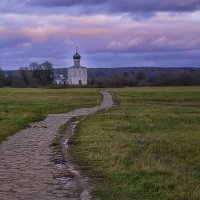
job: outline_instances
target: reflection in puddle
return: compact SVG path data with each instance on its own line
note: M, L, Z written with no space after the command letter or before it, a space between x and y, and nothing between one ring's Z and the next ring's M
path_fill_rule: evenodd
M67 148L68 146L68 139L66 139L63 144L64 144L64 147Z
M72 135L74 135L74 132L76 127L79 122L80 121L75 121L77 122L73 122L73 124Z
M65 165L63 164L57 164L55 165L57 169L61 170L65 169Z

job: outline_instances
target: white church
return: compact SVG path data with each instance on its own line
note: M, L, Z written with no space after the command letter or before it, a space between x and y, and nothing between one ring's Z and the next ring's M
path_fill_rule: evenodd
M78 50L76 47L76 52L73 57L74 62L74 66L73 66L69 68L68 69L68 84L71 85L87 85L87 69L86 67L82 67L80 64L81 57L78 52Z
M87 68L80 65L81 56L80 56L78 52L78 48L76 48L76 52L73 57L74 64L73 66L68 68L68 75L67 79L64 75L62 69L61 72L62 73L54 74L54 83L58 85L67 85L65 84L72 85L87 85Z

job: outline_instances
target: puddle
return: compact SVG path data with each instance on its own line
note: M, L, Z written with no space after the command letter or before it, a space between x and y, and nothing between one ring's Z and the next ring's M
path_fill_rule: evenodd
M75 133L75 129L77 125L80 121L75 121L77 122L73 122L72 135L76 134Z
M65 169L65 165L63 164L57 164L55 165L57 169L61 170Z
M68 141L70 140L66 139L63 144L64 144L64 147L67 148L68 148Z

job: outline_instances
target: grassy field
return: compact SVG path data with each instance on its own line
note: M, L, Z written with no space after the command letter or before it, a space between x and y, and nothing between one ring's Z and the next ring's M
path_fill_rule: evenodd
M101 101L101 96L99 92L95 89L63 89L59 90L47 89L16 89L4 88L0 90L0 143L10 135L27 126L29 123L43 119L45 115L52 113L61 113L81 107L90 107L94 105L98 105ZM6 107L3 107L6 103L7 107L8 112L6 112Z
M185 87L180 88L141 88L111 89L118 105L107 112L101 112L88 118L77 127L77 133L72 140L70 151L84 174L88 175L93 179L94 187L93 195L99 199L106 200L172 200L197 200L200 196L200 87Z

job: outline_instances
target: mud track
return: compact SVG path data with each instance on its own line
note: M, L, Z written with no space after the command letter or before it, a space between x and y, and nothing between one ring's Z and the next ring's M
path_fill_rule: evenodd
M73 117L90 115L100 110L110 108L113 104L112 96L107 92L102 92L103 96L103 101L99 107L76 109L76 110L63 114L59 114L49 115L45 120L31 124L30 127L20 131L14 135L10 137L0 145L0 200L54 200L56 199L61 200L68 199L72 200L79 199L84 200L91 199L88 189L87 182L74 167L72 160L66 151L60 155L62 162L55 162L55 152L51 145L53 141L59 132L59 128L65 123ZM65 135L62 140L62 150L67 149L67 142L73 131L74 124L72 122L68 128Z

